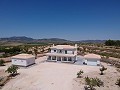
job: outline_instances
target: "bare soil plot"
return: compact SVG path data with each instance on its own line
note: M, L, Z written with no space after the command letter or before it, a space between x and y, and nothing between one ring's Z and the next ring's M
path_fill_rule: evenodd
M83 77L87 77L87 76L92 78L96 78L96 77L103 81L104 83L104 87L100 86L102 87L96 87L96 90L120 90L120 87L116 85L115 84L118 78L120 78L120 74L117 70L116 72L116 68L112 66L110 66L106 65L108 64L102 63L106 68L107 66L107 70L105 72L104 70L104 75L100 75L99 73L101 73L99 71L95 71L86 73L83 74ZM77 78L75 79L74 80L74 87L78 89L74 89L77 90L78 90L79 87L79 90L80 90L84 89L85 83L85 82L84 78L78 78L80 79Z
M30 66L32 67L24 68L19 69L20 75L19 75L13 79L12 79L1 89L4 90L80 90L80 88L76 86L74 79L75 77L76 79L76 73L81 69L86 73L94 72L99 70L99 67L95 66L85 66L81 65L67 64L61 63L47 62L43 62L45 59L45 57L40 57L37 61L36 65Z

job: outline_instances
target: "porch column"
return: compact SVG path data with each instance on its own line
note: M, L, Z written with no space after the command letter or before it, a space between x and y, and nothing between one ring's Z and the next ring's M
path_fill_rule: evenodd
M67 60L68 62L68 58L67 56Z
M52 57L51 55L51 59L52 61Z
M75 56L76 61L77 60L77 56Z
M57 58L58 58L56 55L56 60L57 62Z
M52 57L51 55L51 59L52 61Z
M63 61L63 57L61 57L61 61Z

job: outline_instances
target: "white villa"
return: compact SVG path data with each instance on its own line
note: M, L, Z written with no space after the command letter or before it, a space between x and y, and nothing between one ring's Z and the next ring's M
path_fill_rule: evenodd
M67 62L72 62L76 61L77 57L77 44L74 45L76 46L66 45L55 45L57 46L52 45L54 46L49 49L51 49L50 53L45 54L47 55L47 61L54 61Z

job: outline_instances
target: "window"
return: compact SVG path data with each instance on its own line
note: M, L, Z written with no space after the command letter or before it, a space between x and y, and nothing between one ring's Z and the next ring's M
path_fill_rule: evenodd
M62 50L59 50L59 53L62 53Z
M57 57L57 61L61 61L61 57Z
M72 58L70 57L68 57L68 61L72 61Z
M56 56L54 56L53 55L52 60L56 60Z
M74 50L73 53L74 55Z
M51 60L51 56L48 56L48 60Z
M56 50L53 51L56 52Z
M67 50L65 50L65 54L67 54Z

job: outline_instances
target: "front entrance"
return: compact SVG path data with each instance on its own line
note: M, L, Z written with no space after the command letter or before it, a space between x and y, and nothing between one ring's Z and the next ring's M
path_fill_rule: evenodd
M57 61L61 61L61 57L57 57Z
M62 61L67 61L67 57L63 57Z

